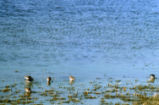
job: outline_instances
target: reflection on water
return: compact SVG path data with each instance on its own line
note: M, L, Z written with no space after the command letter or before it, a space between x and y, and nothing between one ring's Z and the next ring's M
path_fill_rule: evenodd
M66 81L69 75L74 75L77 77L77 81L84 82L105 75L109 77L124 79L139 79L143 81L152 73L158 77L158 60L159 52L158 47L159 43L159 22L157 21L159 17L159 2L156 0L117 0L63 0L47 0L43 1L39 0L29 0L25 1L17 0L1 0L0 3L0 70L2 71L0 74L0 80L5 82L6 84L11 82L22 83L24 75L31 75L42 82L49 76L53 76L60 81ZM17 70L20 72L13 72ZM6 77L13 77L9 78Z

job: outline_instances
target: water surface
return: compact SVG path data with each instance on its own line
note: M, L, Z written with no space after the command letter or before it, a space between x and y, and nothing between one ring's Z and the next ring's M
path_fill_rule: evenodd
M1 0L0 5L0 79L5 81L4 83L0 82L0 86L14 82L20 83L24 81L23 78L24 75L31 75L42 83L48 75L56 78L56 81L63 81L67 82L69 75L74 75L79 83L84 83L93 80L98 77L103 78L112 78L124 80L133 80L137 79L141 81L145 81L151 73L155 74L158 78L159 46L159 21L158 23L159 15L159 2L156 0L102 0L47 0L44 1L40 0L28 0L24 1L18 0ZM17 70L20 72L15 72Z

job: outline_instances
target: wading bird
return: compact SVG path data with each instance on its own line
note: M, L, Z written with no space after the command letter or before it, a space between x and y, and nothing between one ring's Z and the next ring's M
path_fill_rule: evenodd
M33 77L29 76L24 76L25 80L29 82L32 82L34 80Z
M69 77L69 81L71 85L74 81L75 79L75 77L71 76L69 76Z
M154 74L150 74L150 76L148 82L154 82L156 78Z
M47 85L49 86L51 83L51 77L47 77L46 81L47 79Z

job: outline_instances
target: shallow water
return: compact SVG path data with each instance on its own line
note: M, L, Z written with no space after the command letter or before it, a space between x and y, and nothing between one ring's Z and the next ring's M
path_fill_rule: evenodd
M140 84L144 84L151 73L155 74L158 78L159 58L158 60L159 52L159 22L157 21L159 18L159 2L156 0L114 0L47 0L44 1L40 0L29 0L25 1L17 0L1 0L0 3L0 71L1 69L0 80L5 82L0 82L0 87L10 84L15 83L19 84L24 82L24 75L31 75L39 82L43 85L45 84L45 78L48 76L54 77L58 81L67 84L69 75L74 75L77 79L76 83L86 83L94 80L97 78L110 78L122 80L139 80Z

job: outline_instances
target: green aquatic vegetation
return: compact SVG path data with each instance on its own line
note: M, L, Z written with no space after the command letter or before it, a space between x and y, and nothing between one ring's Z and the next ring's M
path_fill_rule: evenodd
M49 95L45 92L44 92L39 95L43 96L47 96Z
M0 80L3 82L5 82L5 80Z
M136 101L136 99L132 97L124 95L119 96L117 97L122 100L128 102L130 102L133 101L131 102Z
M71 102L70 100L65 100L67 101L62 101L63 103L67 103L67 104Z
M43 92L39 94L42 96L58 96L58 94L56 94L56 92L52 89L50 90L46 90Z
M5 88L10 88L10 86L8 85L6 85Z
M123 103L125 104L121 104L124 105L130 105L127 103ZM120 105L119 102L118 105Z
M108 87L113 88L117 88L115 89L120 88L118 84L113 85L113 84L108 83L107 86Z
M147 90L151 91L155 90L155 87L150 85L146 85L142 86L143 85L137 85L139 86L134 86L134 87L129 89L133 90L137 91L135 90L142 91L149 91Z
M75 91L75 87L67 87L67 90L70 91Z
M140 80L135 80L135 84L136 83Z
M130 96L132 95L123 94L119 94L113 95L109 94L105 94L104 97L106 99L118 99L128 102L132 101L136 101L137 100L132 97Z
M88 95L83 98L88 99L96 99L97 97L96 96Z
M16 70L15 70L16 73L20 71Z
M13 88L17 86L18 85L15 83L10 86Z
M49 93L53 93L55 91L52 89L50 90L45 90L45 92Z
M122 89L125 93L127 89L127 87L122 87Z
M16 100L16 103L19 104L20 104L21 100Z
M105 93L104 98L109 99L116 98L116 96L110 94L106 94Z
M18 99L12 100L12 102L10 103L15 104L29 104L34 103L35 100L38 100L38 98L34 98L29 96L26 96L25 94L23 95L19 95Z
M58 95L62 94L64 92L60 91L56 91L55 93Z
M62 84L62 86L58 86L58 85L53 88L49 88L48 86L46 90L43 90L46 88L42 86L40 86L42 88L38 88L38 87L40 84L37 85L33 83L33 84L35 88L34 88L36 92L32 92L31 94L20 94L22 93L18 85L19 84L8 85L4 87L4 89L11 89L9 93L3 93L5 95L0 96L0 101L1 99L3 105L3 103L10 104L34 104L34 102L39 103L41 100L43 105L43 102L48 101L53 104L74 104L85 103L86 100L90 101L88 100L95 99L92 101L97 101L99 100L100 105L108 105L112 104L112 105L116 104L116 105L120 104L120 105L128 103L136 105L143 104L148 105L149 101L152 103L157 103L159 100L159 95L156 93L157 94L152 96L153 92L157 92L159 91L159 87L152 84L144 85L140 85L134 86L136 85L130 85L128 86L122 83L119 85L120 80L112 80L112 83L108 83L107 85L102 85L102 83L98 81L92 82L88 85L86 87L82 84L82 88L79 89L79 87L75 85L66 85ZM120 103L116 102L111 103L112 100L117 100L121 101ZM3 88L2 86L0 93L1 92L3 92ZM37 94L38 96L40 93L40 95L37 99ZM36 95L36 98L32 97ZM37 87L38 89L37 91L36 89Z
M39 99L38 97L35 97L34 100L35 101Z
M15 93L17 94L21 92L21 90L16 90Z
M84 96L88 96L86 95L93 93L89 91L84 91L83 94Z
M25 99L31 100L31 97L29 96L24 95L20 95L19 98L21 100L27 100Z
M103 99L102 97L100 100L101 103L104 103L105 101L104 97Z
M52 97L54 98L50 99L50 101L55 101L66 100L66 98L62 97Z
M122 81L120 80L115 80L116 83L120 83Z
M95 85L93 91L96 91L98 90L103 86L99 85Z
M103 78L97 77L96 76L96 80L99 80Z
M93 84L95 82L90 81L92 82L89 82L89 84Z
M138 104L147 105L158 105L159 103L159 97L157 96L158 97L154 96L149 96L139 95L140 94L136 95L139 97L139 100L134 103L133 105L140 105Z
M54 97L59 97L61 95L59 95L55 93L56 94L51 95Z
M71 101L74 102L79 102L81 101L77 98L72 98Z
M35 105L44 105L42 103L40 104L32 104Z
M121 105L121 104L122 103L117 102L119 103L115 103L115 105ZM122 104L123 105L124 105L126 104ZM128 103L128 105L129 105L129 104Z
M25 104L30 104L35 102L31 100L25 100L27 101L23 101L20 103Z
M10 103L12 101L9 99L0 99L0 103Z
M108 80L109 82L113 82L113 78L111 76Z
M5 92L10 92L11 90L8 86L6 87L2 90L0 91Z
M159 87L156 87L155 90L157 92L159 92Z
M109 88L109 90L107 90L103 93L113 93L118 92L118 89L113 88Z
M94 92L93 94L99 95L103 93L100 92Z
M17 98L17 96L13 96L12 98Z
M71 99L72 99L73 96L72 95L68 95L68 98Z

